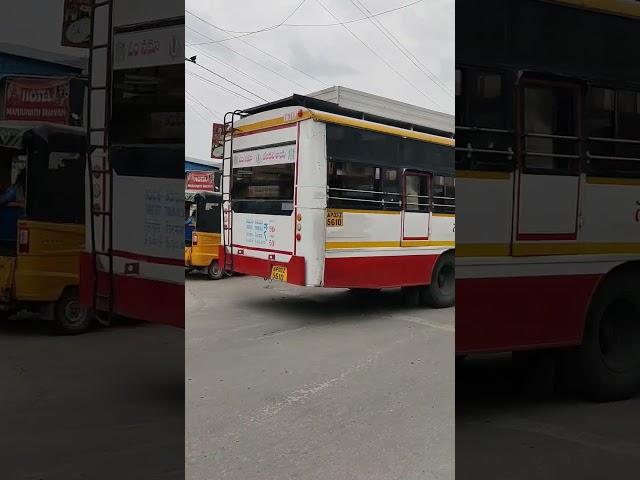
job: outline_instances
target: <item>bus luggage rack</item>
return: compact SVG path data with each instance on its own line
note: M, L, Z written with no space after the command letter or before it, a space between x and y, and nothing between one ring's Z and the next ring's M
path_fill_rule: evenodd
M89 174L90 220L90 241L93 269L93 292L92 299L94 312L102 324L110 324L114 310L114 297L115 287L113 250L113 173L109 149L109 131L111 98L112 44L112 0L91 1L91 21L89 59L88 65L89 77L87 108L88 127L87 144L87 166ZM102 285L99 281L99 274L103 271L104 263L106 263L108 280L106 293L101 289ZM101 237L99 243L97 237L97 218L101 219ZM96 38L96 31L100 31L104 38ZM103 311L107 312L106 319L98 314ZM101 185L100 191L96 191L96 181ZM98 19L104 23L98 26ZM102 257L106 262L101 262Z
M240 110L225 113L223 132L224 138L223 142L222 171L220 183L220 189L222 197L222 241L224 254L223 261L223 269L227 275L231 275L234 269L233 260L233 218L230 195L232 183L233 165L233 135L235 128L235 122L236 118L242 118L248 114Z

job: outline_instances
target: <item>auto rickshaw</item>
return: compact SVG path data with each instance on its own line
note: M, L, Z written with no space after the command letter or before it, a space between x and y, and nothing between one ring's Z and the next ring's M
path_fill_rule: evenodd
M0 121L0 315L5 317L23 310L38 312L44 318L52 320L66 333L79 333L87 330L93 322L93 315L79 302L79 259L84 246L84 218L85 149L86 141L85 132L80 128L45 123Z
M199 192L194 194L187 194L185 201L185 268L190 272L195 270L204 271L210 279L215 280L221 279L225 273L218 263L218 250L221 240L221 193Z

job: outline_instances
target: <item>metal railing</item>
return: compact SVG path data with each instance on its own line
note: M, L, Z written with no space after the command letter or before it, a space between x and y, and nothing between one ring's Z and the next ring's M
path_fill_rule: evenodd
M408 201L404 202L401 200L396 201L381 199L370 199L342 196L335 196L329 193L333 191L359 193L364 193L378 195L402 197L402 193L398 192L387 192L371 190L353 189L349 189L333 187L327 187L327 198L330 200L360 202L368 204L377 204L383 207L388 206L395 206L401 208L404 206L413 206L426 207L431 210L435 207L444 208L455 210L455 204L437 203L434 200L451 201L455 202L455 197L439 196L432 196L409 194L405 195L406 199L418 199L418 202L412 202ZM420 199L426 199L429 203L420 203Z

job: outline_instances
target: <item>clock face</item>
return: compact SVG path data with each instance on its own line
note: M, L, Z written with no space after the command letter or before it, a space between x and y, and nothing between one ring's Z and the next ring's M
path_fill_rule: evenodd
M74 22L69 25L65 33L65 37L70 43L77 44L82 44L88 42L90 35L91 22L90 18L82 18Z

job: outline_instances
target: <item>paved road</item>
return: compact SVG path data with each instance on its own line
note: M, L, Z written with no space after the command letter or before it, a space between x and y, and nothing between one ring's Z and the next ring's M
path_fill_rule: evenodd
M530 376L523 382L521 373L512 369L510 358L501 355L466 359L456 370L456 480L477 480L503 478L512 480L569 479L591 480L613 478L640 479L640 398L618 403L600 404L588 403L567 394L554 394L550 377L542 374L532 381Z
M184 479L184 331L170 327L120 323L108 329L100 329L81 336L59 336L49 323L30 319L20 319L0 322L0 477L9 480L49 480Z
M345 291L300 288L249 277L235 277L213 282L194 276L186 282L186 377L186 478L190 480L229 479L379 480L446 479L454 478L454 364L453 359L454 311L404 307L397 291L357 300Z

